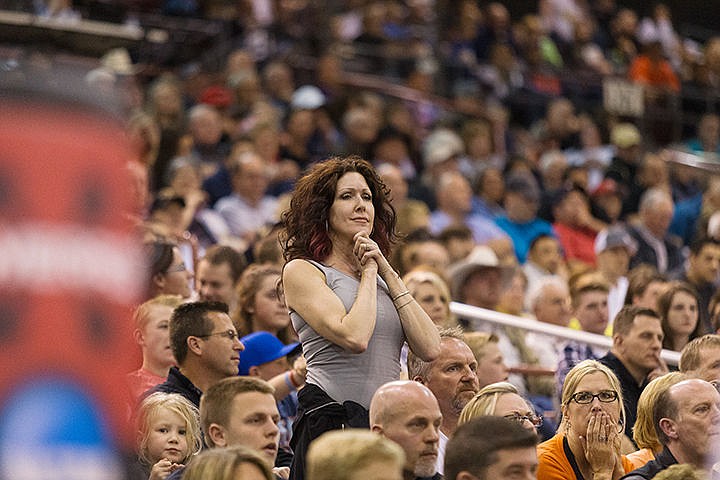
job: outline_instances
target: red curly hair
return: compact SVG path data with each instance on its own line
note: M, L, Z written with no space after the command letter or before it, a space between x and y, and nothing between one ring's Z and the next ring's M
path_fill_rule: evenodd
M310 171L298 180L288 209L282 214L283 230L280 237L283 248L283 255L286 261L298 258L322 261L330 254L332 246L326 227L328 221L330 208L334 201L338 180L348 172L357 172L363 176L371 192L375 215L371 238L377 243L383 255L388 256L392 246L398 238L395 232L396 214L389 200L389 191L369 162L357 156L347 157L335 157L313 166Z

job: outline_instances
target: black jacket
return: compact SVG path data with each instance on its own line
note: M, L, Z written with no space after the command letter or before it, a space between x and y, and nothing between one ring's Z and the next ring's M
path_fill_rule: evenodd
M677 461L666 446L660 453L656 455L656 458L645 465L632 471L621 478L621 480L640 480L651 479L661 471L672 465L677 464Z
M293 433L290 443L294 453L290 476L290 480L304 480L305 462L304 460L309 443L327 431L349 428L369 428L369 412L361 405L352 401L347 401L341 404L333 399L322 389L312 384L306 384L298 393L299 408L297 417L293 425Z
M141 398L144 398L151 394L156 392L171 393L177 393L183 396L199 409L200 398L203 393L186 377L181 373L177 367L171 367L167 378L165 382L154 387L143 394Z

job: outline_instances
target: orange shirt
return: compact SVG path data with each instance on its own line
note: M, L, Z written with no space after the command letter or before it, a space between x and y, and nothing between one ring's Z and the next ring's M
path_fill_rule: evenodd
M668 61L662 60L657 63L653 62L645 55L640 55L633 60L628 73L628 77L635 82L651 86L668 88L675 92L680 92L680 82Z
M651 449L647 448L643 448L627 455L628 460L632 462L635 468L639 468L643 466L650 461L655 459L655 454Z
M559 433L550 439L538 445L537 449L538 455L538 461L537 480L572 480L577 478L573 469L564 451L563 444L564 435ZM632 464L623 454L622 462L625 473L628 473L634 469Z

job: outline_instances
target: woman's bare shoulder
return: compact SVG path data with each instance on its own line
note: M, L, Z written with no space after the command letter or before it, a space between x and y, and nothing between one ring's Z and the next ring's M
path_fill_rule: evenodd
M283 273L283 281L285 282L299 279L300 280L315 277L324 279L324 274L318 267L307 260L303 259L293 259L284 266Z

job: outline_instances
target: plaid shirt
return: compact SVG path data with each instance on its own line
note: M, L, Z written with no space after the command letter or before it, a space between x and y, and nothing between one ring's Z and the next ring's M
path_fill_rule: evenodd
M557 392L561 395L563 383L568 372L577 364L584 360L597 360L606 354L607 351L598 347L593 347L587 344L575 341L569 341L564 345L560 359L556 370Z

